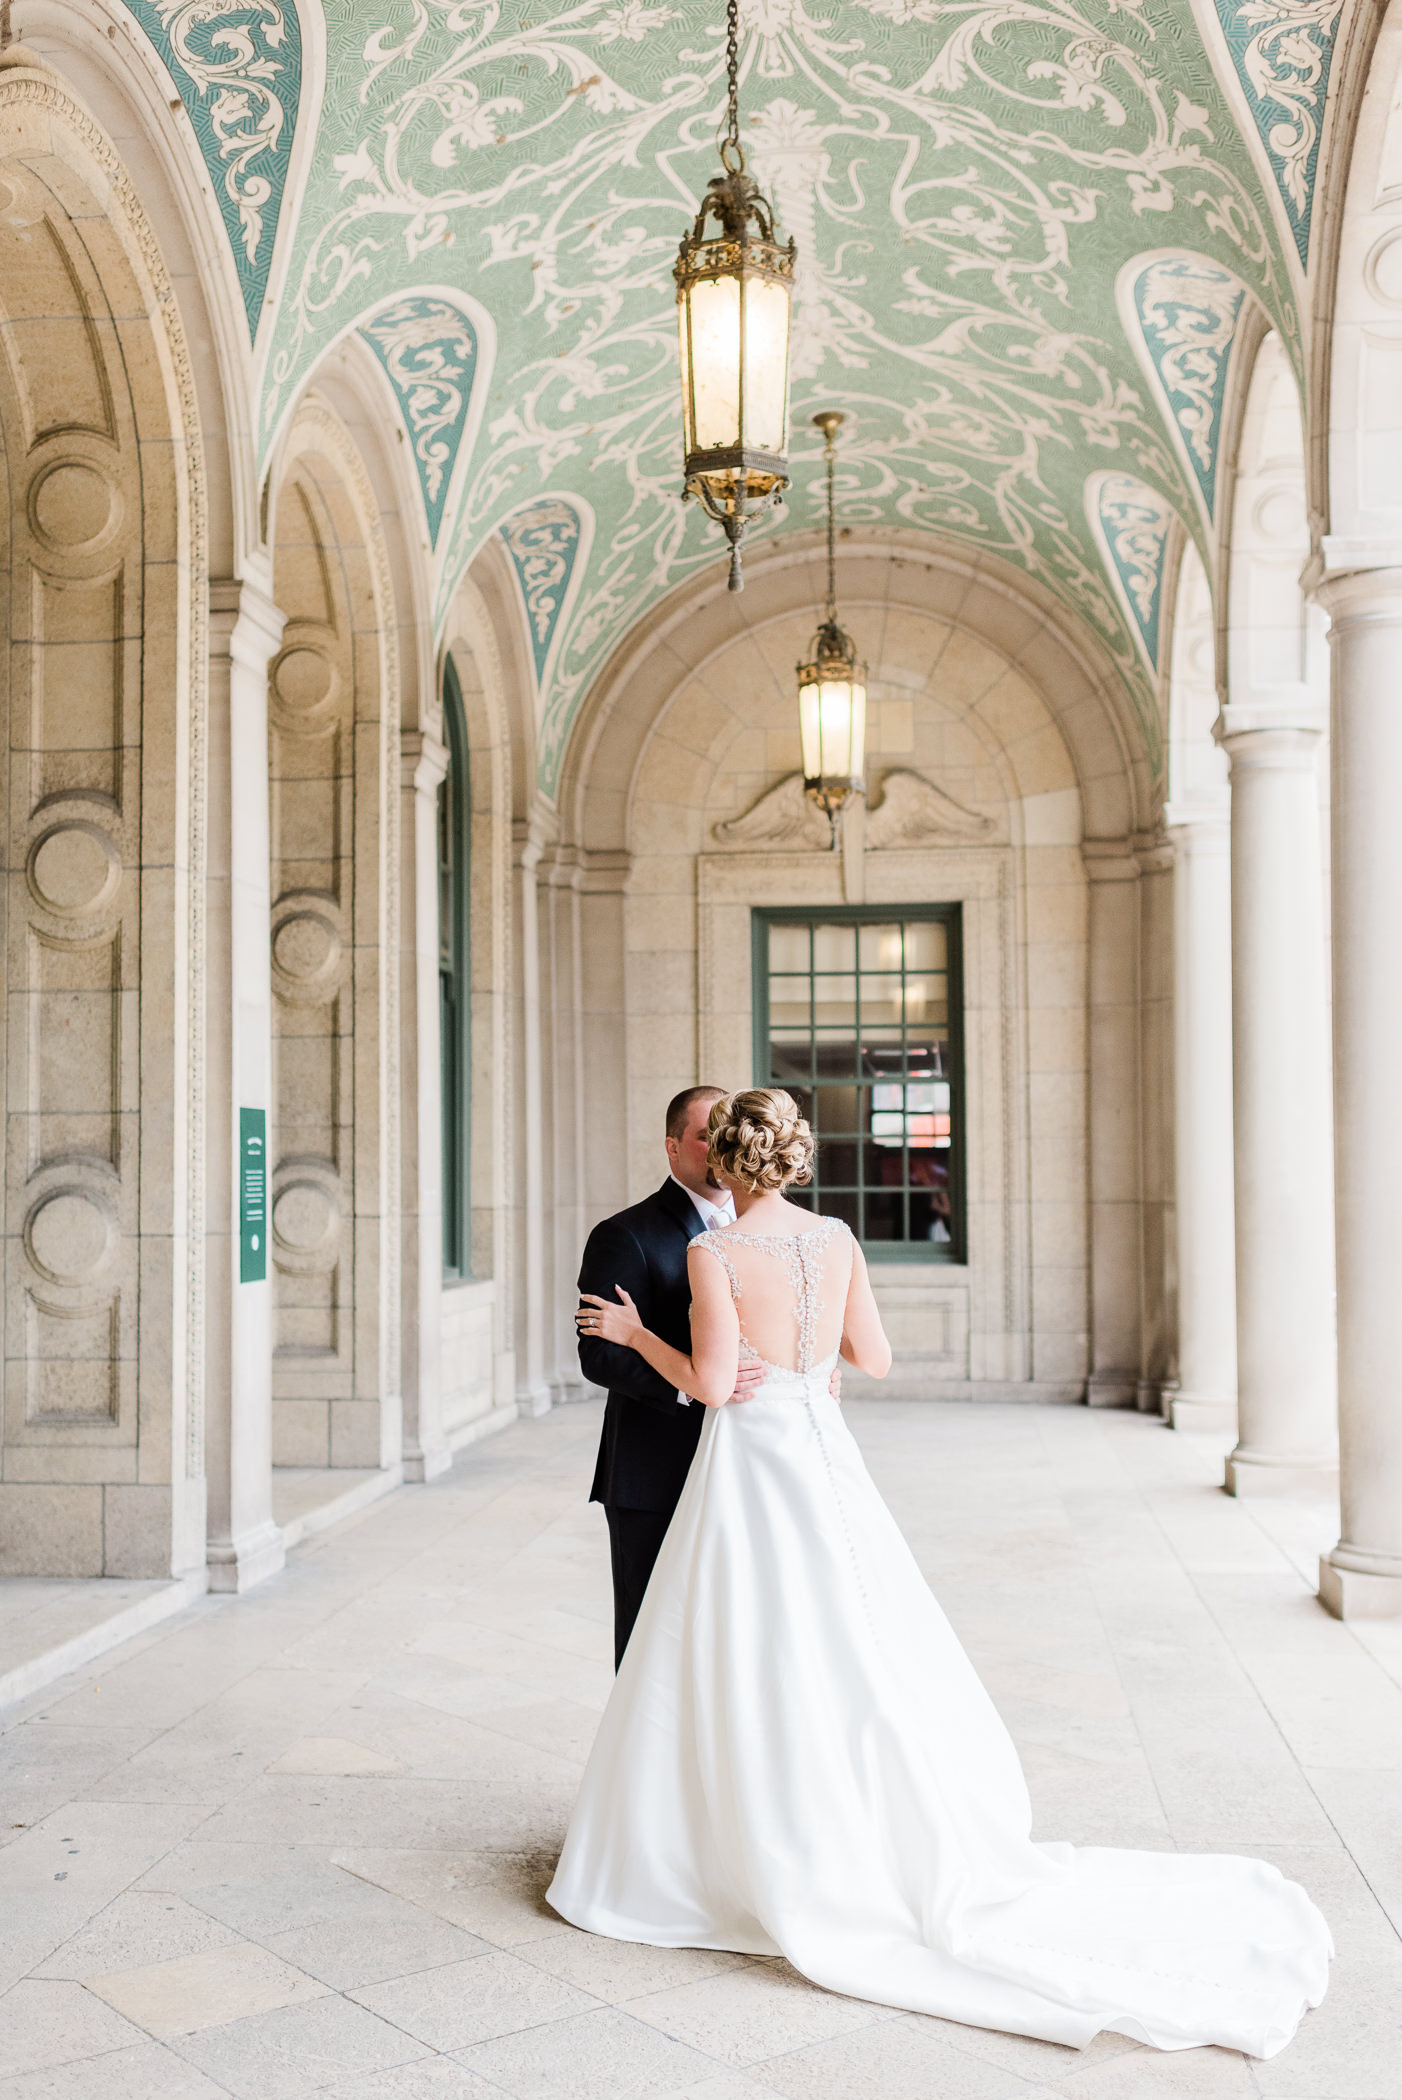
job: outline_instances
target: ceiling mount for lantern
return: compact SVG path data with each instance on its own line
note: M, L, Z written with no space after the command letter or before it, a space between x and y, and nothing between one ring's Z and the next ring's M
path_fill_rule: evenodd
M786 455L790 305L797 247L778 243L772 208L748 173L739 135L738 86L738 0L727 0L727 130L719 148L723 174L712 179L675 264L684 427L684 501L694 497L726 533L731 549L729 589L742 590L741 546L749 524L779 501L790 480Z
M858 662L855 643L837 621L835 571L835 435L845 419L839 411L826 411L811 418L824 437L827 484L827 594L824 619L811 644L810 660L798 667L798 702L805 793L829 816L835 849L839 842L839 815L854 794L865 791L866 666Z

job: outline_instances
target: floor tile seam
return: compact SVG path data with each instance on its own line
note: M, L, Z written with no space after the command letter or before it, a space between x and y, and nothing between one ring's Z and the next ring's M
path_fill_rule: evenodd
M1231 1658L1237 1677L1248 1687L1253 1698L1288 1757L1312 1794L1318 1799L1301 1760L1287 1737L1276 1713L1248 1660L1232 1637L1196 1573L1182 1558L1165 1531L1165 1542L1186 1579L1200 1611L1210 1624L1222 1648ZM1292 1564L1286 1563L1293 1582L1308 1596L1308 1587ZM1243 1513L1254 1524L1249 1507ZM1159 1518L1153 1520L1163 1530Z
M1311 1770L1298 1755L1269 1704L1258 1690L1257 1694L1286 1753L1328 1826L1334 1833L1368 1890L1393 1936L1402 1942L1402 1930L1383 1901L1363 1862L1358 1856L1316 1785ZM1248 1665L1243 1658L1241 1668L1255 1687L1255 1681ZM1211 1603L1204 1596L1203 1609L1216 1619Z
M475 1714L471 1716L453 1717L463 1719L504 1741L510 1742L567 1765L577 1773L582 1774L587 1757L577 1760L567 1757L562 1753L545 1749L528 1738L513 1734L508 1730L495 1725L488 1715ZM602 1717L602 1710L580 1708L582 1712L592 1713L597 1726ZM581 1704L574 1700L557 1701L551 1703ZM508 1708L489 1710L493 1712L518 1710Z
M809 2041L798 2044L794 2049L775 2052L770 2056L753 2060L738 2069L741 2076L762 2072L766 2067L790 2061L829 2044L868 2035L875 2029L893 2028L905 2024L912 2025L926 2016L907 2011L894 2020L878 2015L860 2027L850 2029L817 2042ZM952 2040L948 2035L941 2034L935 2038L941 2046L983 2069L1001 2071L1024 2087L1040 2090L1042 2082L1039 2074L1029 2077L978 2052L969 2045ZM871 2004L876 2001L851 2001ZM1084 2070L1098 2068L1085 2065Z
M233 2015L228 2019L165 2035L158 2035L142 2025L140 2019L129 2013L118 2014L151 2042L179 2053L175 2045L201 2037L217 2035L248 2020L266 2018L278 2012L294 2010L332 1998L366 2012L394 2029L426 2053L438 2057L446 2054L411 2033L396 2021L370 2007L363 2005L346 1991L336 1989L308 1976L308 1980L319 1983L317 1993L290 2001L286 2004ZM79 1984L96 2003L111 2011L117 2010L84 1982ZM288 1967L299 1968L299 1973L306 1974L297 1964L289 1962Z
M594 2019L598 2014L614 2014L625 2019L639 2034L655 2041L659 2038L691 2052L719 2070L737 2074L737 2067L699 2044L680 2040L663 2029L626 2012L623 2006L600 2001L589 2008L559 2015L551 2020L512 2030L508 2034L484 2038L482 2042L460 2044L440 2053L470 2069L476 2068L465 2062L466 2052L520 2035L541 2033L568 2020ZM755 2065L740 2067L738 2075L743 2075ZM779 2061L778 2055L769 2061Z
M475 1619L469 1618L465 1620L454 1620L454 1624L464 1624L487 1636L495 1635L543 1649L549 1656L559 1656L574 1663L588 1665L589 1658L580 1656L574 1651L543 1639L503 1633L502 1629L485 1626ZM404 1653L417 1653L440 1661L451 1662L458 1658L442 1656L435 1657L432 1650L404 1649ZM600 1661L607 1660L601 1653Z
M450 2061L457 2060L463 2052L495 2042L506 2041L520 2036L542 2034L569 2021L591 2017L602 2012L615 2012L622 2009L593 1998L591 1993L581 1992L592 2001L584 2007L577 2006L542 2020L530 2021L496 2034L439 2048L416 2035L391 2015L365 2004L348 1991L332 1994L370 2014L434 2057ZM638 2028L655 2035L661 2031L638 2020ZM711 2061L722 2062L701 2050ZM511 1950L495 1949L500 1954ZM369 1989L375 1986L356 1987Z
M78 1665L21 1700L6 1703L0 1710L0 1739L16 1727L36 1718L36 1709L65 1702L70 1696L98 1681L116 1666L124 1667L148 1652L179 1629L189 1630L189 1620L206 1606L227 1601L208 1594L196 1599L169 1620L134 1634L117 1647Z
M1112 1663L1116 1679L1134 1725L1139 1750L1165 1830L1171 1834L1173 1825L1156 1768L1143 1737L1134 1703L1122 1666L1118 1647L1112 1636L1097 1586L1093 1582L1088 1568L1083 1569L1083 1587L1094 1619L1099 1628L1104 1648ZM1095 1423L1095 1438L1108 1451L1107 1433L1100 1423ZM1138 1494L1131 1480L1128 1484L1130 1492Z
M124 2040L107 2049L98 2049L81 2056L57 2060L49 2064L31 2067L33 2071L54 2071L91 2063L96 2064L132 2048L151 2043L160 2045L160 2039L101 1998L78 1979L40 1978L31 1975L18 1979L18 1983L67 1984L76 1982L95 2006L125 2021L139 2037L138 2041ZM0 2005L16 1986L0 1993ZM33 2074L21 2072L12 2075L24 2076Z
M453 1923L417 1897L398 1890L390 1890L341 1860L332 1856L328 1862L366 1887L388 1894L420 1911L427 1917L439 1923ZM487 1951L517 1953L517 1947L498 1947L494 1942L487 1942ZM414 1850L415 1848L386 1847L382 1848L366 1847L365 1850ZM473 1886L490 1887L490 1881L479 1884L469 1884L469 1894ZM477 1937L468 1926L460 1926L456 1928Z

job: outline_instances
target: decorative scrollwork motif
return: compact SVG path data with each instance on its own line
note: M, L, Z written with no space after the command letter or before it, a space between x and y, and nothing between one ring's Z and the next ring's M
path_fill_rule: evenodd
M256 333L265 294L289 163L301 84L301 31L294 0L124 0L159 52L184 102L212 182L231 245L251 336Z
M1132 296L1141 337L1183 445L1187 463L1200 489L1209 519L1214 515L1222 415L1228 367L1247 290L1233 274L1195 255L1155 258L1133 279Z
M1109 570L1141 646L1150 671L1156 673L1160 662L1162 600L1167 546L1175 514L1165 497L1133 476L1112 473L1093 476L1087 490L1087 508Z
M381 362L393 386L410 433L432 544L436 546L455 464L465 430L478 354L477 332L458 306L444 299L420 296L401 299L362 325L361 332Z
M1183 11L1165 34L1138 0L746 0L741 19L747 156L800 253L793 339L793 498L771 531L820 522L821 456L803 437L807 418L839 394L851 407L840 503L851 525L927 529L1009 562L1054 593L1099 638L1147 749L1157 751L1158 716L1138 641L1084 512L1086 453L1191 505L1194 477L1170 445L1113 305L1116 277L1170 218L1174 238L1241 280L1296 356L1299 332L1282 232L1264 206L1256 143L1234 123L1230 103ZM283 420L326 346L365 317L441 283L470 285L495 322L497 385L438 538L440 618L467 564L504 522L558 491L585 491L596 523L549 644L537 752L539 786L553 794L577 708L611 648L660 597L716 555L679 500L676 341L666 279L679 237L710 174L725 91L722 16L666 0L555 0L530 8L417 0L378 23L346 5L328 13L327 95L259 404L259 444L270 457Z
M1307 266L1314 184L1335 37L1343 10L1343 0L1214 0L1225 39L1286 211L1302 267Z
M543 686L546 667L567 597L582 538L582 520L578 507L561 498L549 498L522 509L504 521L500 529L519 582L526 610L537 683Z

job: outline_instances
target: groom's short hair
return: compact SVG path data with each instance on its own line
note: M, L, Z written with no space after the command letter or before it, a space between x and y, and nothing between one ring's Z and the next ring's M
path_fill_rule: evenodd
M692 1105L702 1098L713 1100L723 1097L726 1090L713 1085L698 1085L687 1088L673 1097L666 1110L665 1133L667 1137L679 1140L685 1132Z

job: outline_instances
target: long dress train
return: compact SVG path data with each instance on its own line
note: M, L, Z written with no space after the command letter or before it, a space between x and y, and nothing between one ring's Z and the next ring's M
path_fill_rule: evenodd
M799 1342L796 1369L772 1364L756 1398L712 1411L590 1757L548 1901L567 1920L594 1933L651 1944L783 1955L811 1981L848 1995L1080 2047L1105 2028L1167 2050L1214 2043L1268 2058L1282 2048L1326 1988L1331 1942L1326 1923L1303 1889L1257 1860L1033 1843L1029 1797L1013 1743L871 1480L828 1385L836 1348L815 1359L825 1274L839 1334L851 1256L845 1228L829 1219L783 1243L732 1228L701 1241L725 1264L738 1303L785 1286L758 1273L778 1255L787 1270Z

